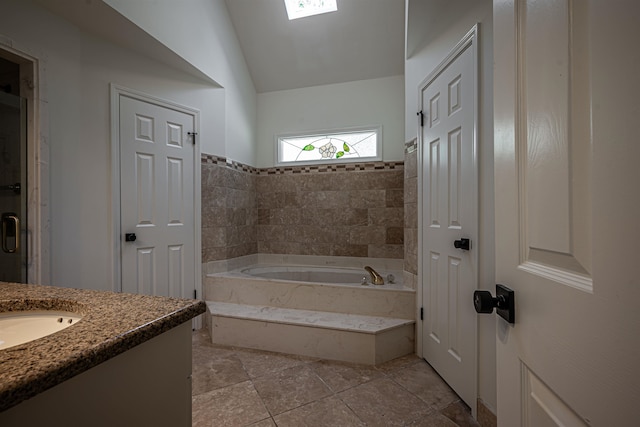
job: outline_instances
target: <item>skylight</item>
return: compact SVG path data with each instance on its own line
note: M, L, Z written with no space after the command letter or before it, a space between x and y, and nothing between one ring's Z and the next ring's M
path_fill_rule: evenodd
M337 11L337 7L336 0L284 0L285 2L287 13L290 20L326 13L330 12Z

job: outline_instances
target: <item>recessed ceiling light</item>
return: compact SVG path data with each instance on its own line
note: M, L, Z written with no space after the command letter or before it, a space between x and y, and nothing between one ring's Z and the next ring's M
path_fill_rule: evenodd
M314 15L337 11L337 7L336 0L284 0L285 2L287 13L290 20L306 17Z

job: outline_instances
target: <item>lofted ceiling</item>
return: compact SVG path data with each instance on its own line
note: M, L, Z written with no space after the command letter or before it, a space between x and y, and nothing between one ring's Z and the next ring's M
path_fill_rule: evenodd
M34 0L46 9L76 25L80 29L145 56L151 58L185 72L190 75L217 85L211 78L168 48L102 1L82 0Z
M405 31L405 0L337 0L338 11L289 21L283 0L225 0L226 5L256 89L258 93L401 75L404 73ZM101 1L81 0L34 0L44 7L69 20L85 30L174 66L200 78L208 79L204 74L170 51ZM428 0L445 2L450 0Z
M330 13L289 21L283 0L226 0L226 4L256 89L259 93L399 75L404 74L405 4L404 0L337 0L339 11Z

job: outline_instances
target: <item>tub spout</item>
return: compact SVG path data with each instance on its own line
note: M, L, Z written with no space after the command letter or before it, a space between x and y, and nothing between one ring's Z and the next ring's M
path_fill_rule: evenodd
M373 268L369 266L365 266L364 268L371 276L371 282L375 285L384 285L384 280L382 276L376 272Z

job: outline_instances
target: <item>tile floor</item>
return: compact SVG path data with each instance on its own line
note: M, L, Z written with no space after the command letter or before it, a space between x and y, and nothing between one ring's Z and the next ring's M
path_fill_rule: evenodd
M260 427L313 426L323 427L354 426L432 426L453 427L479 426L471 417L468 408L426 362L416 356L406 356L376 367L348 364L318 359L221 346L211 344L206 329L193 333L193 371L192 394L194 427L250 426Z

